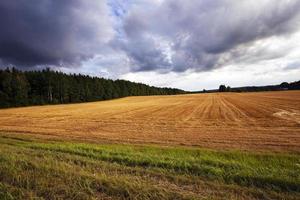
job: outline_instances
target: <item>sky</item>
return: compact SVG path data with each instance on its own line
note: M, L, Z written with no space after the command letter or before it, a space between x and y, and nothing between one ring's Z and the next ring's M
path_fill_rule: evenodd
M0 67L4 68L14 66L20 69L27 70L49 68L69 73L79 73L114 79L124 79L161 87L173 87L191 91L217 88L221 83L232 87L243 86L277 84L285 81L289 82L300 80L300 0L263 0L257 1L239 0L66 0L0 0Z

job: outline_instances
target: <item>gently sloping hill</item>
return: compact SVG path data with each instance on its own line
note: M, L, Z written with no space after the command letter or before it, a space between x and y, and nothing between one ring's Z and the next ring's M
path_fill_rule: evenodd
M8 199L18 198L23 199L37 198L46 199L91 199L95 198L104 199L297 199L300 194L300 156L295 154L291 155L281 154L251 153L232 151L215 151L196 148L187 148L181 147L165 148L154 146L116 145L101 145L82 143L75 143L34 140L10 137L6 135L0 137L0 197Z
M8 132L19 132L36 134L45 137L56 137L75 140L85 140L97 142L105 140L130 143L152 143L168 145L185 145L206 147L220 149L233 149L287 151L300 152L300 124L295 120L291 120L291 117L298 120L298 115L278 117L276 113L283 110L289 113L300 113L300 91L287 91L283 92L239 93L229 93L223 94L217 93L209 94L162 96L132 97L109 101L89 103L51 106L42 106L0 110L0 130Z

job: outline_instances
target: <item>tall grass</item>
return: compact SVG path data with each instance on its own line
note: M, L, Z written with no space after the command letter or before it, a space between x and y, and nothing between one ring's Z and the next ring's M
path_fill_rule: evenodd
M23 138L4 137L0 135L0 199L111 199L224 199L296 199L300 194L300 155L295 155L230 151L218 151L195 148L147 146L108 144L101 145L82 143L74 143L59 141L27 140Z

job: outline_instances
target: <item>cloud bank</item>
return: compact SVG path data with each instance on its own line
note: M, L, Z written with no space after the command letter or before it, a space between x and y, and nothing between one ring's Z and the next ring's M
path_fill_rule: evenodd
M287 72L300 74L298 65L300 56L300 0L268 0L254 1L242 0L238 1L232 0L152 0L98 0L1 0L0 5L0 67L11 65L26 69L45 67L51 67L68 72L78 72L115 78L128 78L134 81L147 80L147 83L162 86L174 86L174 79L180 82L191 77L201 77L192 74L219 73L224 68L227 74L256 71L253 77L264 72L274 73L274 66L281 78L288 77ZM165 84L157 80L155 76L167 79ZM185 90L190 87L183 83ZM214 79L211 77L209 88ZM220 79L216 74L215 78Z
M31 67L40 65L73 66L79 65L83 61L91 58L96 54L100 52L105 43L113 37L113 31L110 20L107 6L105 1L77 0L4 0L0 2L0 58L4 63L8 63L22 67Z
M300 1L296 0L294 1L280 0L275 3L271 0L263 0L258 2L243 0L239 1L225 0L210 1L210 0L195 1L173 0L167 0L154 5L146 11L143 4L135 6L124 20L124 30L126 37L120 42L122 48L132 60L133 69L137 71L147 71L158 70L162 72L167 71L183 72L189 69L193 69L197 71L208 71L215 68L221 67L229 63L245 61L254 57L261 56L265 56L271 58L281 56L277 53L271 52L261 48L256 42L269 38L287 36L299 30L300 24ZM253 46L258 48L253 53ZM265 55L260 54L263 49ZM246 53L248 56L241 59Z

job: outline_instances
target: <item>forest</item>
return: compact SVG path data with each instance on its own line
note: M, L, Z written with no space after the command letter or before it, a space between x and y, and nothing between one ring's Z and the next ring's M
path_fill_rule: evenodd
M130 96L159 95L172 95L186 93L182 90L169 88L161 88L149 86L145 84L131 82L124 80L114 80L89 76L80 74L68 74L61 72L46 69L39 71L21 71L14 68L8 68L4 70L0 70L0 107L13 107L33 105L55 104L72 103L87 102L112 99Z
M231 88L230 86L220 85L219 90L217 91L222 92L258 92L271 91L275 91L294 90L300 90L300 81L294 81L296 82L287 83L289 82L284 82L280 84L276 85L258 86L253 86L239 87Z

